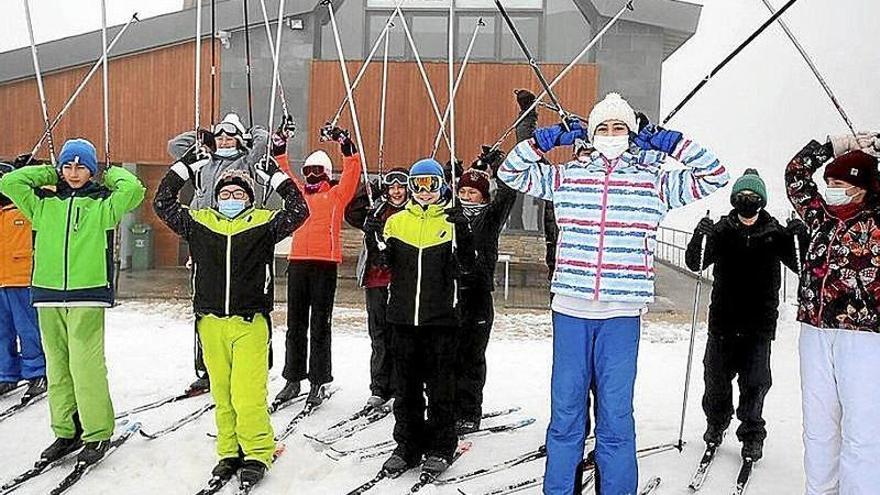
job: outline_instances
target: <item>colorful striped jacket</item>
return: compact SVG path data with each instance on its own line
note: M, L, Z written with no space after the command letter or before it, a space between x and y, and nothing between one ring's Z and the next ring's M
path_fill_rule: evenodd
M510 153L498 172L497 177L514 189L535 197L553 202L560 231L556 250L556 264L551 283L552 293L601 301L649 303L654 301L654 254L657 226L668 210L699 200L726 185L730 176L713 153L685 137L679 142L671 156L686 167L674 169L660 169L668 155L662 152L640 150L634 147L612 162L595 151L586 162L575 161L554 165L547 164L531 139L519 143Z

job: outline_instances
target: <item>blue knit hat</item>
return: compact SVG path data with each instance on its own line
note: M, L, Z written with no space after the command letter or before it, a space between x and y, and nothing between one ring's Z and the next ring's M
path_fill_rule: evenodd
M68 140L64 144L58 159L58 168L63 167L63 165L71 162L83 165L91 172L92 176L97 175L97 158L96 149L94 145L86 139L77 138Z
M444 174L442 165L434 159L427 158L415 162L411 167L409 173L410 176L424 176L426 175L437 176L444 180Z

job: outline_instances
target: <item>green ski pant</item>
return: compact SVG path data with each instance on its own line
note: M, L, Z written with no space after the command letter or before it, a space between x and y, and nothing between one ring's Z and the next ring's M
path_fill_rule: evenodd
M197 327L202 344L205 362L211 382L210 390L216 405L215 416L218 431L217 440L217 451L220 458L238 457L240 448L246 459L255 459L271 467L275 449L274 432L269 418L267 398L269 334L269 326L265 316L257 314L250 320L239 316L223 317L204 315L198 316Z
M114 413L109 390L104 352L104 323L105 307L38 307L38 317L46 360L48 391L52 429L57 438L74 438L77 430L74 417L77 413L82 429L82 439L86 442L104 441L111 438L114 428Z

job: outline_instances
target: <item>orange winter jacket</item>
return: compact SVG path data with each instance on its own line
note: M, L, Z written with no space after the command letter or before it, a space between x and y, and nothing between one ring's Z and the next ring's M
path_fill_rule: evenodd
M325 183L318 192L304 194L310 213L309 218L294 232L288 260L326 261L341 263L342 255L341 230L345 208L355 195L360 181L361 164L359 153L349 157L343 157L343 169L338 185L332 185ZM280 167L294 180L301 190L305 191L302 182L290 169L287 155L275 157Z
M32 263L33 253L31 224L13 204L0 208L0 287L27 287L31 285Z

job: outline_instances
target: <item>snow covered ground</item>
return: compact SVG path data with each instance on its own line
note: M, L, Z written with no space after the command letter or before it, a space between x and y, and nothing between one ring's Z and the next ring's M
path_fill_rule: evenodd
M550 324L546 312L499 315L497 330L489 347L489 372L484 409L522 406L521 416L534 416L538 423L514 433L474 439L473 449L451 468L450 473L466 471L528 451L542 444L549 412ZM107 351L114 404L120 411L182 390L192 378L192 325L186 305L168 302L127 302L108 312ZM136 437L70 491L85 494L193 494L208 477L215 460L212 440L206 433L215 431L211 415L155 442ZM785 306L773 358L774 385L767 398L765 412L770 432L763 461L757 466L750 489L750 494L791 494L803 491L800 399L796 349L797 335L793 307ZM643 331L637 387L636 411L639 446L677 441L683 377L688 348L688 326L650 322ZM361 463L332 461L298 433L287 440L287 449L257 492L276 494L343 494L373 476L383 461L379 459ZM362 309L338 308L335 315L334 376L341 389L320 412L300 425L300 432L314 432L359 408L367 397L369 346ZM682 454L672 451L640 461L641 478L657 475L664 479L658 494L686 494L689 477L702 451L700 439L704 425L700 404L702 385L700 360L705 341L705 330L700 330L685 435L689 443ZM0 479L5 481L28 467L52 438L48 423L48 409L44 402L0 425L0 443L4 448ZM422 491L428 494L455 494L458 487L471 494L540 474L544 463L536 462L454 487L429 487ZM730 434L702 492L709 494L728 493L739 464L739 445ZM139 418L147 429L156 430L208 402L209 397L200 397L145 413ZM389 417L374 428L339 443L345 448L387 438L393 423ZM44 494L62 478L67 467L51 472L25 486L17 493ZM413 474L375 488L374 494L402 493L416 480ZM272 417L276 428L282 428L296 411L288 408ZM275 349L283 351L283 328L275 328ZM280 378L269 384L272 395L282 386ZM8 407L15 399L0 399L0 408ZM271 375L279 375L281 366L277 364ZM281 363L281 352L276 352L276 363Z

